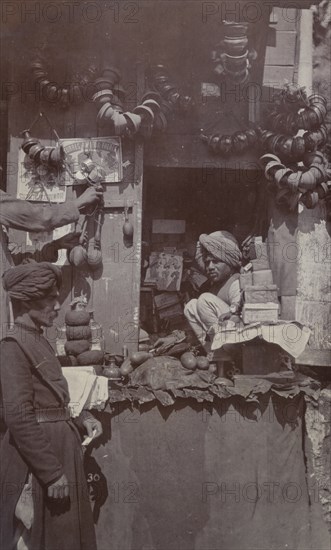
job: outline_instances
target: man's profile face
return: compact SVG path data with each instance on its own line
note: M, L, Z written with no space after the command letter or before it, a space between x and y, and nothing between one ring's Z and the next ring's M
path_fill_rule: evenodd
M60 308L59 299L59 292L55 286L48 295L47 297L36 301L32 304L30 309L28 313L30 317L38 327L51 327L58 314Z
M209 254L206 254L203 259L204 259L205 268L208 279L213 283L225 283L232 274L232 269L226 264L221 260Z

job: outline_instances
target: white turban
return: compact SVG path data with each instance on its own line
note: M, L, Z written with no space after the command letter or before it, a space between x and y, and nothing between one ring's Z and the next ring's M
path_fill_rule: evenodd
M203 256L207 253L222 261L231 267L237 269L241 266L242 256L238 243L231 233L224 231L217 231L208 235L204 234L200 235L197 245L196 254L195 258L199 266L205 269L203 258Z

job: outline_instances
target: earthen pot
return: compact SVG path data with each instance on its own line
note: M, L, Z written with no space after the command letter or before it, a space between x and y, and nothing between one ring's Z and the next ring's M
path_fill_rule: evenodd
M89 266L92 270L96 270L99 269L102 264L102 254L100 249L95 246L95 243L93 239L92 239L89 244L86 257L87 262Z
M69 254L69 262L76 267L79 267L84 264L87 258L87 256L85 248L81 245L78 245L73 248L72 249Z
M141 125L142 119L140 115L134 113L128 112L123 114L126 120L127 126L127 128L129 135L133 135L137 133L139 130Z

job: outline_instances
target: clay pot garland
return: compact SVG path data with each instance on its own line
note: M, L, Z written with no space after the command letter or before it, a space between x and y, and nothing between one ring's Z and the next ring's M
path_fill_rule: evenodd
M318 148L324 146L327 141L327 131L326 126L322 125L318 130L314 131L306 132L301 136L292 136L275 133L269 130L261 130L260 135L260 142L263 150L279 156L285 159L295 161L301 160L305 153L314 151Z
M280 158L272 154L267 154L261 157L260 161L264 165L265 175L267 179L272 185L276 192L276 203L286 205L292 210L296 207L299 201L303 203L307 208L314 208L318 203L320 199L325 199L330 195L331 189L331 181L328 181L327 162L324 156L319 150L315 152L306 154L303 159L304 167L300 169L298 166L287 167L281 162Z
M219 76L224 76L236 84L244 84L248 81L251 64L257 57L257 53L253 48L249 49L248 29L249 25L243 22L223 21L223 29L224 37L216 46L211 54L211 58L215 65L214 72Z
M72 104L79 104L86 98L85 91L90 84L94 81L98 73L98 68L93 62L83 71L75 74L72 78L72 84L66 85L57 84L50 75L47 66L47 62L41 50L38 49L36 55L32 60L29 67L35 82L39 89L41 97L47 101L54 103L56 102L65 109Z
M254 147L258 144L259 138L259 129L251 128L244 131L238 131L231 135L214 134L211 136L202 135L201 138L207 145L209 149L212 153L224 156L229 156L235 154L241 154L250 148Z
M38 139L32 137L29 130L25 130L22 132L23 142L21 147L25 154L33 161L36 166L46 166L50 168L62 168L63 166L65 156L63 147L60 145L55 146L57 147L43 146Z
M307 98L307 106L296 111L285 112L280 109L276 109L269 114L267 118L267 125L270 129L292 135L296 134L299 129L302 129L310 131L319 129L324 123L327 112L327 101L321 94L313 94Z
M161 98L159 94L151 93L145 95L142 100L142 103L134 108L132 112L124 112L125 90L119 85L120 75L118 70L114 68L105 68L101 77L94 82L97 90L92 99L98 107L97 122L100 126L105 126L110 127L111 132L115 135L120 136L126 136L132 138L138 134L144 138L150 138L154 129L164 131L166 127L166 120L161 111Z
M171 80L167 68L162 64L151 65L149 72L149 82L152 88L163 98L162 109L166 117L167 114L167 109L169 114L174 111L186 113L192 109L193 101L191 97L187 95L183 95L175 84Z

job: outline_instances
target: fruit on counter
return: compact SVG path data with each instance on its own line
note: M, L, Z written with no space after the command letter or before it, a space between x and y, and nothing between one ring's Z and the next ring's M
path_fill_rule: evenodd
M196 358L197 362L197 368L201 370L208 370L209 368L209 361L207 357L203 356L199 356Z
M133 367L136 367L140 365L149 359L153 357L151 353L146 352L142 351L138 351L136 352L132 352L130 356L130 360Z
M88 326L90 321L90 315L87 311L83 310L71 310L66 312L65 317L65 323L70 326Z
M195 370L197 367L197 360L193 353L191 352L185 352L185 353L181 355L180 360L183 367L189 370Z
M103 363L104 358L104 354L102 351L98 350L88 350L90 351L85 351L79 354L77 357L78 364L82 366L85 365L102 365Z
M80 326L72 326L68 325L66 329L66 334L67 340L71 341L72 340L79 340L83 339L86 340L90 340L92 335L92 332L90 327L86 325Z
M122 375L123 376L128 376L134 369L131 363L131 362L130 358L126 358L122 364L119 368Z
M86 340L74 340L72 341L67 341L64 346L67 355L72 355L77 356L84 352L88 351L90 347L90 342Z

